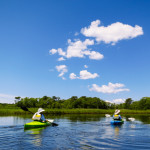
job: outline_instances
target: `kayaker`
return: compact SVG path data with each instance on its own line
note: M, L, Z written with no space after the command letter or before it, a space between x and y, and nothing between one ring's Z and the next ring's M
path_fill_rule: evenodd
M115 110L115 112L113 116L113 119L116 120L122 120L122 118L120 114L119 115L120 111L121 110L116 109L118 110Z
M38 112L37 112L33 115L32 120L37 121L46 122L47 121L44 116L43 113L43 111L46 111L44 109L40 108L38 110Z

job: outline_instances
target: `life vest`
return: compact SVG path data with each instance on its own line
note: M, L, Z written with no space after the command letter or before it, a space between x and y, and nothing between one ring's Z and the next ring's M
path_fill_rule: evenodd
M33 115L32 120L38 120L38 122L41 118L41 114L39 114L38 112Z
M120 115L114 115L113 118L115 120L120 120L121 119Z

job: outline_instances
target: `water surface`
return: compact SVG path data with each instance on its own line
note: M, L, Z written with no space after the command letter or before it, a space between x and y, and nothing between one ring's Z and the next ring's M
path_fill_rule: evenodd
M115 149L140 149L138 150L145 149L150 149L150 116L140 115L132 116L126 116L124 124L120 126L114 126L110 125L111 118L107 118L103 115L65 115L61 116L46 116L49 118L55 118L55 122L60 125L55 127L49 126L45 128L40 128L29 130L24 130L24 124L32 121L30 116L0 116L0 149L2 150L9 149L14 150L27 149L49 149L53 150L76 149L76 150L81 149ZM128 117L135 117L135 122L128 121Z

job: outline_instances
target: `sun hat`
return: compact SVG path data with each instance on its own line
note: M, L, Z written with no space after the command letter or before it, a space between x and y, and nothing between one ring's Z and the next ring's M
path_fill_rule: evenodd
M40 108L38 109L38 113L40 113L46 110L43 110L45 109Z
M118 115L120 111L121 110L115 110L115 115Z

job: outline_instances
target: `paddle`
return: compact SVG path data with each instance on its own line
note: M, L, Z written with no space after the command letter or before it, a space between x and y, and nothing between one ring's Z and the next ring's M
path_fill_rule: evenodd
M111 117L111 115L109 114L105 114L105 117Z
M128 118L129 121L135 121L135 118Z
M23 106L20 107L20 108L25 111L27 111L33 114L33 112L29 111L27 107Z
M33 114L35 114L33 112L29 111L27 107L23 106L20 107L20 108L25 111L27 111ZM52 126L57 126L59 125L53 122L51 122Z

